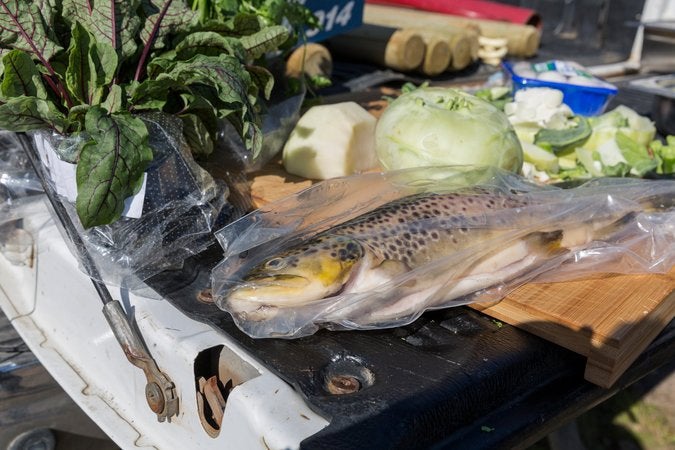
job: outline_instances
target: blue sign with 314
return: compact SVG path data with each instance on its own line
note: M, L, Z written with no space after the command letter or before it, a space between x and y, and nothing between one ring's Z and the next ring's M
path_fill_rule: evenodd
M320 28L306 30L306 36L308 41L319 42L331 36L336 35L357 27L362 24L364 4L364 0L300 0L298 1L313 11L319 22Z

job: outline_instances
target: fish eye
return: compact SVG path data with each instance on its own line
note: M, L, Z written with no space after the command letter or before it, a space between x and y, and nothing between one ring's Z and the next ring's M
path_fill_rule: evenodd
M277 270L282 268L285 267L286 263L284 259L280 258L273 258L265 263L265 268Z

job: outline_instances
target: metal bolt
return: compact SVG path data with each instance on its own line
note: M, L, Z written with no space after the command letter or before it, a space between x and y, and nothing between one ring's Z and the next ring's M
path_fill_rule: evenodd
M161 414L165 407L165 400L164 395L159 385L154 382L146 384L145 390L146 400L151 410L157 414Z
M214 301L211 289L205 289L201 291L200 291L197 296L197 300L202 303L208 304L212 304Z
M348 394L356 392L361 389L361 382L356 378L352 376L346 375L332 375L327 381L327 390L331 393L337 395Z

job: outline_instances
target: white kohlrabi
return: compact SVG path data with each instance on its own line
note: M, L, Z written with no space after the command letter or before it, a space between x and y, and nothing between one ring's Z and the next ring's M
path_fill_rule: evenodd
M433 87L422 87L399 97L390 104L379 119L376 129L376 149L378 158L385 169L390 170L413 167L457 165L494 166L519 173L522 166L523 154L518 138L504 113L486 101L464 92L453 89Z

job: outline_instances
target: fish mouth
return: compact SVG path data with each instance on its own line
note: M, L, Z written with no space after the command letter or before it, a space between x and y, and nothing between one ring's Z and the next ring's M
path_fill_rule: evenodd
M294 299L301 292L311 284L310 280L300 275L280 274L266 274L243 280L240 284L232 287L226 296L230 304L238 302L259 303L274 305L281 303L293 303Z
M233 288L231 293L238 292L243 295L257 292L272 291L281 291L285 289L295 290L304 288L310 284L310 280L305 277L297 275L281 274L263 275L257 277L244 280L240 285Z

